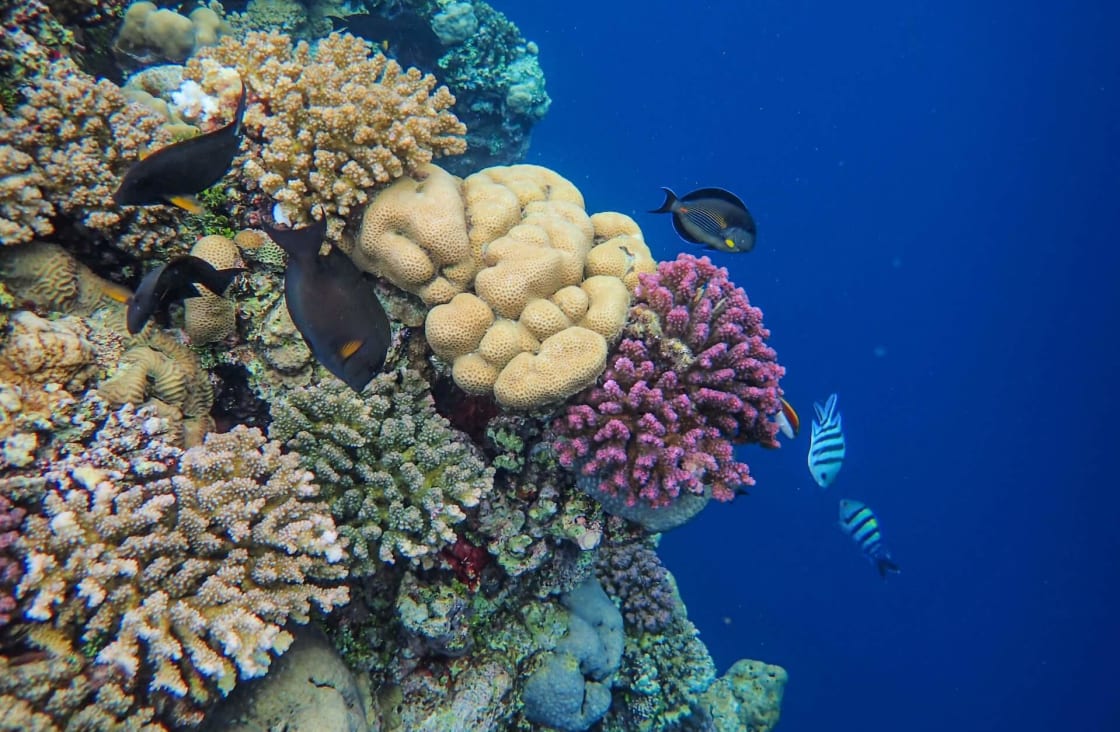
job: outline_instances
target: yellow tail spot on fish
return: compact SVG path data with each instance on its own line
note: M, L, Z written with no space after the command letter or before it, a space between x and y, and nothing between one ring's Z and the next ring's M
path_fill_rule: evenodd
M128 303L132 295L131 291L122 285L108 281L104 281L101 286L102 291L105 296L114 301L124 304Z
M344 360L354 355L361 347L363 342L360 340L352 340L342 345L339 350L339 354Z
M734 250L736 246L734 242L731 238L725 238L724 242L726 246L730 249Z
M197 215L203 213L205 209L199 201L194 196L175 196L168 199L170 203L185 210L190 213Z

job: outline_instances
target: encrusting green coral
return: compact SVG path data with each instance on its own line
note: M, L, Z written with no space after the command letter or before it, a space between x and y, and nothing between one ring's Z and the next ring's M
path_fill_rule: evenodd
M425 566L433 566L433 557L456 540L455 527L492 487L494 474L468 440L436 412L427 384L417 371L405 370L377 376L359 396L337 381L288 390L272 401L270 435L302 454L303 466L315 474L332 508L340 533L350 539L351 567L355 574L373 574L383 562L394 563L399 559Z
M138 412L127 406L113 414L89 447L54 464L48 473L41 511L27 517L22 534L26 571L17 592L26 604L29 640L48 652L65 640L96 659L89 672L108 677L97 697L150 706L179 723L198 723L205 705L219 692L228 693L238 679L260 676L268 670L272 654L284 653L291 641L284 624L309 622L312 602L326 612L348 602L343 543L309 473L300 467L298 455L281 453L280 443L266 440L259 430L238 426L228 433L208 435L204 445L183 452L168 441L169 424L149 409Z

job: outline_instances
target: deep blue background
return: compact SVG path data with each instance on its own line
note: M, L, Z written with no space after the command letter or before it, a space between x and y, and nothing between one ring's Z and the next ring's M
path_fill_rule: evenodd
M554 106L536 133L530 160L557 169L582 188L590 210L620 210L636 217L659 258L686 249L665 218L643 213L661 202L659 187L725 186L745 198L759 223L759 245L751 255L713 255L762 309L787 375L782 385L807 424L801 436L778 452L743 451L759 483L748 498L709 507L696 522L666 536L662 553L721 671L740 656L780 663L791 673L780 728L785 731L1120 730L1120 571L1120 462L1116 459L1118 275L1117 179L1120 83L1117 3L862 2L826 3L785 0L703 2L569 0L561 3L496 2L539 46ZM838 391L850 450L842 473L830 491L817 489L805 467L811 404ZM860 498L873 506L904 573L884 584L834 524L840 497Z

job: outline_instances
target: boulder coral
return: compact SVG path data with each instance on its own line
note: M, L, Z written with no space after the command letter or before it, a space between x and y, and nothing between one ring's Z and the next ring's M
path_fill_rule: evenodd
M461 180L430 164L417 175L401 179L377 194L366 209L350 254L360 268L377 273L432 305L425 322L425 335L434 352L450 364L455 382L469 394L491 394L507 409L527 410L559 402L593 383L605 368L608 346L618 338L626 321L630 298L626 282L655 267L636 223L621 214L587 215L579 189L554 171L531 165L488 168Z
M220 293L212 293L204 286L199 285L200 296L184 300L184 327L193 344L201 344L224 340L236 330L236 305ZM239 248L232 239L219 235L209 235L199 239L191 249L191 254L208 262L218 270L243 266Z

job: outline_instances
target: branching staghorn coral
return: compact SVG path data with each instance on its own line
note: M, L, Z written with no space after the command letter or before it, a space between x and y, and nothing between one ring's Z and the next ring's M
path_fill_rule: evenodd
M436 79L415 69L402 70L398 63L372 51L368 42L347 34L333 34L319 42L314 49L304 41L293 46L290 37L277 32L252 32L242 39L226 38L216 46L203 50L188 62L183 78L199 82L208 93L231 96L239 91L224 69L232 67L250 90L250 101L243 120L248 137L260 143L260 149L238 160L244 185L259 189L276 200L293 223L308 223L312 207L322 203L332 221L332 233L337 234L345 217L368 200L368 192L430 162L435 155L460 154L465 148L465 128L449 110L455 100L445 87L436 88Z
M110 198L127 169L138 160L141 152L159 147L172 141L161 129L162 117L127 100L117 86L107 80L96 80L65 59L52 63L46 71L29 79L27 102L0 117L0 224L5 244L20 243L54 231L59 221L85 234L93 232L123 250L141 256L185 253L186 246L178 232L180 213L170 206L120 208Z
M23 530L26 572L16 592L25 604L31 640L45 647L52 633L61 633L95 658L122 699L137 697L177 723L198 723L202 707L219 691L227 693L239 678L259 677L268 670L271 654L285 651L292 638L282 629L286 622L308 623L311 603L326 611L348 602L348 589L338 584L346 575L342 541L309 473L300 468L298 455L282 454L280 443L267 440L258 430L239 427L225 434L211 434L202 446L182 452L167 440L169 425L150 410L135 411L127 407L114 414L90 447L52 465L42 514L28 516Z
M410 370L377 376L359 396L338 381L288 390L273 401L270 436L302 454L303 466L314 473L328 499L342 535L350 539L351 567L354 574L373 574L383 562L394 563L399 560L431 567L440 551L456 541L455 527L492 487L494 474L466 439L436 413L426 383L418 372Z

